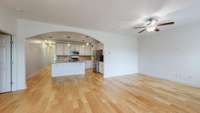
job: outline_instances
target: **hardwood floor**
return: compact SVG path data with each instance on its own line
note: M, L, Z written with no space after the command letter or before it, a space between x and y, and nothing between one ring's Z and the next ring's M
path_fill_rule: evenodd
M172 82L144 76L127 76L117 77L105 79L89 71L86 76L81 76L60 78L52 80L50 76L50 69L45 69L37 76L28 81L28 89L24 91L14 93L2 94L0 96L0 113L200 113L200 89Z

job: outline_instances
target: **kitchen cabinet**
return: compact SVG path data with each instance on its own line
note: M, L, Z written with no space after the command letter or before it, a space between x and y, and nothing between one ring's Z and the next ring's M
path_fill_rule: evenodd
M84 49L86 48L80 47L80 52L79 50L80 55L84 55Z
M74 46L74 51L80 51L80 45L71 45Z
M92 52L91 47L87 46L84 48L84 55L93 55L91 54Z
M71 51L76 51L76 49L75 45L71 45Z
M56 44L56 55L64 55L64 44Z
M66 44L64 44L64 55L70 55L70 53L71 47Z
M93 64L94 66L94 62L92 60L88 60L86 61L85 62L86 69L90 69L94 68Z
M85 75L85 67L86 69L85 64L84 62L66 62L64 63L56 63L52 64L51 69L51 76L54 77L69 76Z
M79 51L79 55L82 55L89 56L93 55L92 48L89 46L84 46L84 47L81 45L75 45L71 44L71 46L69 46L66 44L62 44L58 43L57 45L56 43L56 55L70 55L70 52L73 51Z

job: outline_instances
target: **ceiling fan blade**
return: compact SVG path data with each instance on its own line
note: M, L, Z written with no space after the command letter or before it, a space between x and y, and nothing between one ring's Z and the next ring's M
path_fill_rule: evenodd
M141 33L147 30L145 29L142 30L137 33Z
M137 26L139 27L134 27L134 29L138 29L145 28L145 26Z
M168 22L164 23L158 24L158 26L162 26L175 24L175 22Z
M157 28L156 27L155 31L158 32L161 30Z

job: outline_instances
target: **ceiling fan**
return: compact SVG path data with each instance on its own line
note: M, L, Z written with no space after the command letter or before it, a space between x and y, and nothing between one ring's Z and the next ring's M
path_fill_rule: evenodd
M159 23L159 20L158 19L154 17L151 17L146 19L144 24L140 26L136 26L133 28L138 29L142 29L137 33L143 33L144 31L151 32L158 32L161 30L157 27L162 26L171 25L175 24L175 22L171 22Z

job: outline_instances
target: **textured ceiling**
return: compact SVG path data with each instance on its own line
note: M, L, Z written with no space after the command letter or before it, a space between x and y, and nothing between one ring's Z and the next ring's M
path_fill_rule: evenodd
M176 26L187 24L191 22L198 21L200 18L200 13L197 12L200 10L199 6L200 2L199 0L1 0L1 6L16 10L20 13L17 14L22 18L40 21L49 23L65 25L97 30L122 33L136 32L131 28L137 24L144 20L145 17L152 16L157 16L161 17L161 21L171 20L176 22Z

